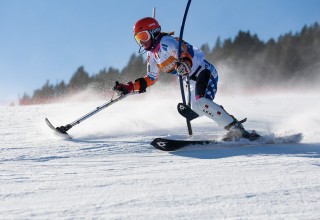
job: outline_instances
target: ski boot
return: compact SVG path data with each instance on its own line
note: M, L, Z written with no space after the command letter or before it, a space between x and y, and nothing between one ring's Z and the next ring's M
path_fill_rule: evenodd
M255 130L254 130L250 133L244 129L243 125L241 124L244 123L247 119L248 118L242 119L244 120L239 121L235 118L232 116L234 119L235 120L224 128L229 132L223 137L222 141L237 141L242 138L249 139L247 140L253 141L259 138L260 136L261 135L257 134Z

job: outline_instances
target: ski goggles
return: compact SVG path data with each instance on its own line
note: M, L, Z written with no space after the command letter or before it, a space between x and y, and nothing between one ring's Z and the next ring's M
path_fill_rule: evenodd
M151 39L151 35L149 31L147 29L146 31L142 31L137 33L137 34L134 35L134 37L137 43L140 44L143 42L144 43Z

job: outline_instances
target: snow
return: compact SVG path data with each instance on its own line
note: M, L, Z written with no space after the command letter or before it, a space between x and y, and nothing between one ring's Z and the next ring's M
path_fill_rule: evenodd
M244 125L248 130L255 129L258 133L281 135L303 133L303 141L295 144L248 145L192 146L173 152L161 152L148 144L156 137L172 137L187 138L186 120L177 113L176 106L181 99L179 91L170 90L161 92L154 89L147 93L128 97L102 111L68 131L74 140L67 140L55 135L46 124L44 120L47 116L55 126L65 125L77 119L110 99L79 102L71 101L48 105L0 107L0 142L0 219L185 219L318 219L320 215L320 98L319 92L295 93L269 93L265 95L228 95L218 94L216 102L223 105L227 111L240 119L248 116L248 120ZM215 123L206 118L200 118L192 122L194 134L193 139L219 138L225 133Z

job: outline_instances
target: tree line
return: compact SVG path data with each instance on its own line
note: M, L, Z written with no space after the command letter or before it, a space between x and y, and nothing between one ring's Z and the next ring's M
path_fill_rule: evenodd
M207 60L218 66L228 66L232 71L228 72L232 81L229 85L233 85L244 80L246 81L248 85L257 87L268 84L275 84L279 85L294 81L308 81L312 82L320 78L320 25L316 22L309 26L304 26L299 32L295 33L290 32L279 37L276 40L272 38L266 42L261 41L256 34L252 34L248 31L239 31L234 39L229 38L222 41L219 37L211 49L208 44L203 44L201 48L205 54ZM63 97L80 92L89 87L99 93L103 93L114 86L115 81L126 82L143 76L146 71L146 62L142 54L137 55L132 54L126 66L121 70L111 67L101 70L97 73L91 75L85 70L84 66L80 66L74 73L68 83L62 81L54 85L47 81L41 88L34 91L32 96L25 93L19 100L20 105L31 104L48 103ZM158 81L168 83L174 80L170 74L161 74Z

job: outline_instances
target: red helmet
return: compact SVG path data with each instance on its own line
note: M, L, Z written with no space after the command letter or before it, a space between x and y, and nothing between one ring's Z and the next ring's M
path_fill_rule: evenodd
M159 24L155 19L150 17L146 17L146 18L141 19L136 22L133 27L133 31L136 42L142 47L146 50L150 51L151 50L155 47L158 42L157 40L160 35L161 29L160 25Z

